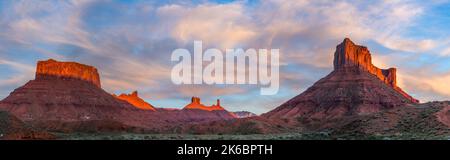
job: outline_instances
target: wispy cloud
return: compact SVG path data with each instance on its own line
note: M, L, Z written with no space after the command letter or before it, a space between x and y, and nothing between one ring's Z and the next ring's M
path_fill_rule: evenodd
M1 70L0 72L3 76L0 79L0 96L6 96L13 89L17 86L22 85L33 77L34 77L34 71L35 71L33 66L26 64L20 63L2 58L0 55L0 68L9 68L11 69L8 71Z
M232 3L230 4L203 4L192 7L187 7L179 5L168 5L158 8L157 12L160 17L164 17L165 21L164 23L169 23L172 30L170 34L177 40L183 43L191 43L195 40L203 40L222 48L230 48L243 43L249 40L257 34L254 32L255 27L250 25L251 17L245 14L245 7L240 3Z

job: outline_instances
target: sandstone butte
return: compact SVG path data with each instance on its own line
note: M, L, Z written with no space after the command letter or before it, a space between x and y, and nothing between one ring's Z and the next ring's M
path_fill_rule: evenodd
M372 113L381 111L381 110L407 106L406 105L420 103L418 101L398 87L396 81L396 68L385 69L381 69L373 65L370 52L367 47L356 45L350 39L346 38L341 44L337 45L334 55L334 70L329 74L315 83L304 92L288 101L275 109L263 115L263 117L274 118L293 118L297 117L320 118L331 118L340 117L348 115L355 115Z
M226 110L220 105L220 100L217 100L217 104L210 106L206 106L202 104L201 105L201 101L199 97L192 97L191 103L184 107L185 110L193 110L193 109L209 111L222 111Z
M118 99L125 101L129 103L137 108L144 110L156 111L157 110L153 106L142 99L139 96L137 91L135 91L130 94L122 94L118 96L114 95L112 95Z
M105 91L101 88L99 74L94 67L74 62L59 62L51 59L47 61L38 61L35 79L28 82L24 85L16 89L8 96L0 102L0 108L11 113L23 121L28 121L39 122L48 120L61 122L66 121L116 119L121 118L130 112L138 110L130 104L117 99Z
M343 42L337 46L336 51L334 55L334 70L345 70L346 68L357 67L370 73L376 76L376 77L395 90L400 94L414 103L419 103L419 100L415 99L402 90L401 88L397 86L396 75L396 68L381 69L372 64L372 60L370 52L367 47L354 44L349 38L345 38Z
M37 65L36 74L36 79L60 78L67 79L74 79L86 81L91 83L100 88L101 88L100 77L98 72L96 68L91 66L86 65L74 62L59 62L52 59L50 59L46 61L39 61Z

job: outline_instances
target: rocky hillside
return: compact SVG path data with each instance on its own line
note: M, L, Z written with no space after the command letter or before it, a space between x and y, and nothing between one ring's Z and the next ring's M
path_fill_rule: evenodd
M13 140L20 140L24 139L28 140L45 139L54 139L57 137L45 131L38 131L27 125L14 116L4 111L0 111L0 139Z

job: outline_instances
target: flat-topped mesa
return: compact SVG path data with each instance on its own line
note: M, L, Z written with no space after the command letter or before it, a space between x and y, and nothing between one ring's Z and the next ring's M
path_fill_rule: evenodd
M334 55L334 70L345 70L345 69L358 67L360 69L367 71L375 76L389 86L395 89L399 93L414 103L419 103L419 101L406 93L402 89L397 86L396 75L396 68L381 69L373 65L370 52L367 47L354 44L349 38L345 38L343 42L336 47L336 51Z
M36 74L36 78L37 80L42 79L55 78L70 79L74 79L86 81L91 83L100 88L101 88L100 77L98 72L96 68L91 66L86 65L74 62L59 62L52 59L50 59L46 61L39 61L37 65Z
M187 105L187 106L183 108L187 110L194 109L210 111L219 111L226 110L221 106L220 105L220 100L217 100L217 104L210 106L206 106L202 104L201 105L201 101L199 97L192 97L191 103Z

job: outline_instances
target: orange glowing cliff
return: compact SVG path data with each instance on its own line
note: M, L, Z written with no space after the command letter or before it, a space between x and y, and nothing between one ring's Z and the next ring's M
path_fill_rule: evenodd
M101 88L100 77L96 68L94 67L74 62L59 62L52 59L50 59L46 61L39 61L37 65L36 74L36 79L60 78L65 79L74 79L81 80L89 82L93 84L99 88Z
M114 95L116 98L127 102L139 109L146 110L156 111L156 110L153 106L142 99L138 96L138 92L136 91L132 92L134 93L128 94L122 94L118 96Z
M411 96L405 92L399 87L397 86L396 75L396 68L381 69L372 64L371 54L367 47L354 44L349 38L345 38L343 43L337 46L336 51L334 55L334 70L340 70L352 67L358 67L374 75L386 84L391 87L400 94L409 100L414 103L419 103L419 101Z

